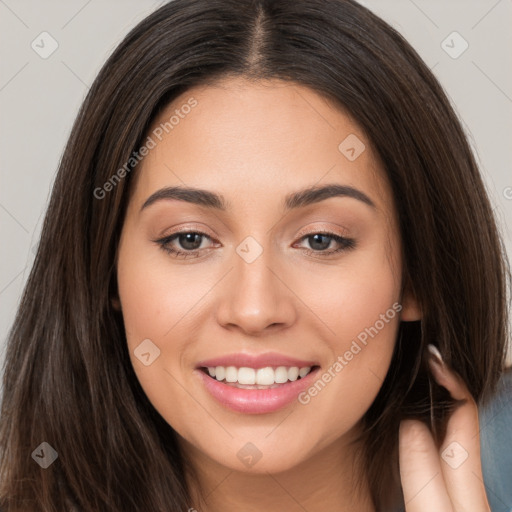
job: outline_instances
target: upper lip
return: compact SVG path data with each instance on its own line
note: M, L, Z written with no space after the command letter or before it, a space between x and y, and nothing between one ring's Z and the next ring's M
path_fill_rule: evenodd
M297 358L274 352L269 352L261 354L239 353L228 354L210 359L201 361L197 365L198 368L202 368L221 366L234 366L238 368L243 367L255 368L274 367L284 366L291 367L300 367L298 368L317 366L316 362L309 360L302 360Z

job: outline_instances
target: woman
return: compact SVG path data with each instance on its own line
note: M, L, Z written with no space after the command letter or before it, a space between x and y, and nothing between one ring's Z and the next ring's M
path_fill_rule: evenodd
M9 340L1 418L1 503L4 510L156 511L199 510L408 510L489 510L480 465L477 406L492 395L504 364L506 333L506 264L490 203L461 126L438 82L411 47L388 25L356 2L337 0L290 1L176 0L157 10L132 30L104 65L79 113L59 169L36 258Z

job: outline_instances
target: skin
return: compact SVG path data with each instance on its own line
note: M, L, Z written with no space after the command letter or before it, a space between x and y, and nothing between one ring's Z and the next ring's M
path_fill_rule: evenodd
M356 447L349 444L359 432L361 419L377 395L389 366L399 323L422 318L412 293L401 294L401 243L392 195L382 167L360 127L346 113L308 88L275 80L252 83L242 78L227 78L212 85L192 88L173 101L155 121L153 129L166 120L192 96L198 104L149 152L136 172L120 242L117 264L119 296L133 368L149 400L178 434L190 468L196 469L198 481L189 479L195 501L190 506L202 511L275 510L373 510L365 482L355 490ZM209 395L195 371L198 361L236 352L256 354L270 351L318 362L324 372L347 351L360 332L371 326L397 302L402 308L308 405L295 402L276 412L264 414L243 414L223 407ZM350 185L370 197L375 208L351 197L332 197L314 204L286 212L281 205L285 196L299 189L328 184ZM162 199L140 210L152 193L169 186L197 187L221 194L231 206L226 212L176 200ZM154 241L178 231L203 232L198 257L176 258ZM328 237L322 250L307 236L326 231L356 240L356 247L322 257L320 253L339 248L339 243ZM337 147L351 133L364 142L366 149L352 162ZM144 339L149 339L160 349L160 356L146 367L133 353ZM248 235L255 239L264 252L250 264L235 251ZM256 464L246 468L236 453L250 441L263 456ZM406 439L417 432L407 424L401 434ZM182 251L188 250L176 239L169 245Z

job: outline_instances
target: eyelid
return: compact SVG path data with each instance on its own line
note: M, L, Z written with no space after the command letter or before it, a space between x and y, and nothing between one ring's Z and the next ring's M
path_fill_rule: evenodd
M320 233L331 234L335 234L340 237L347 238L351 236L348 229L340 225L336 225L341 232L337 232L336 230L331 227L324 226L322 227L315 226L312 228L304 228L299 231L296 236L297 238L301 238L305 236Z
M174 235L182 233L187 233L192 232L204 235L212 239L216 239L216 235L212 234L212 232L205 227L200 227L197 225L186 225L181 227L174 231L167 230L163 233L170 231L168 234L164 234L158 237L158 239L162 239L167 238Z

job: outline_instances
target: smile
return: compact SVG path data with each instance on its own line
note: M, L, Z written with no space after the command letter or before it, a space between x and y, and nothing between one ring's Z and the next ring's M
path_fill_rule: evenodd
M254 365L260 367L225 365L214 366L214 364L197 367L194 372L199 379L208 396L223 407L235 412L247 414L263 414L275 412L298 401L299 394L312 385L321 366L313 364L306 366L266 366Z
M304 367L300 368L296 366L286 367L287 366L257 368L228 366L218 366L214 367L202 368L210 377L214 378L218 381L242 389L266 389L279 387L280 385L295 381L305 377L310 373L312 367Z

